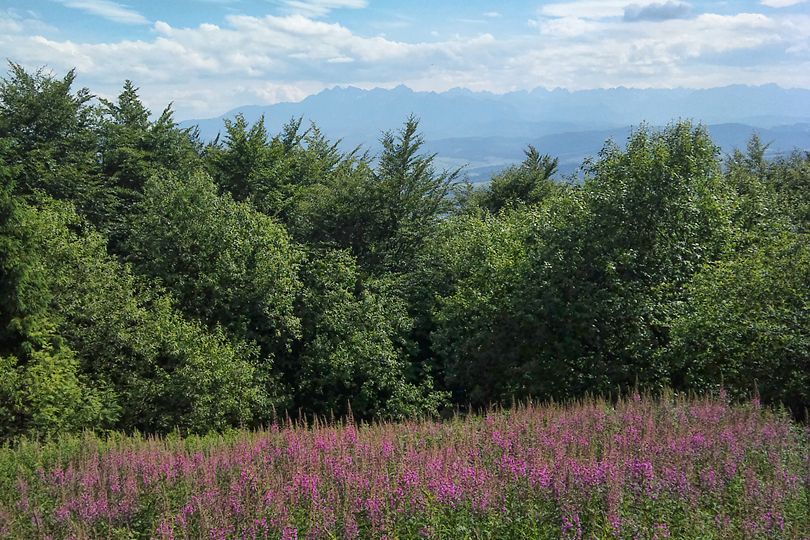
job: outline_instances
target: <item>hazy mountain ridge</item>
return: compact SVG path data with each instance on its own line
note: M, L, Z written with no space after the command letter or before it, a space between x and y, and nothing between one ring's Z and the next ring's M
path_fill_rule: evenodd
M680 118L689 118L707 124L716 143L726 152L743 146L755 131L768 144L771 153L785 153L797 148L810 150L810 89L782 89L774 84L761 86L739 85L706 89L648 89L620 88L577 91L539 89L499 94L456 88L443 93L414 91L404 86L388 89L363 90L355 87L336 87L308 97L301 102L238 107L217 118L183 121L182 126L197 125L204 139L210 140L223 131L223 120L241 113L252 123L264 116L269 131L274 134L291 118L303 117L305 124L313 120L329 138L342 140L346 148L362 145L375 153L380 132L398 127L411 113L422 119L420 126L430 151L438 153L441 165L450 167L468 164L467 172L472 180L486 180L491 172L520 160L526 144L533 144L543 152L560 157L562 173L572 173L586 156L596 154L608 138L621 143L635 126L643 122L661 126Z
M557 133L529 139L518 137L471 137L451 138L428 141L426 146L429 151L438 154L437 160L442 166L449 167L467 165L466 172L472 181L485 181L494 172L512 163L519 162L523 157L523 150L530 143L543 152L560 158L560 172L564 175L575 173L587 156L595 156L607 140L611 139L622 146L634 128L630 126L612 129ZM736 148L744 148L752 135L757 134L768 147L768 155L786 154L795 149L810 149L810 122L766 128L737 123L707 125L714 142L720 147L723 153L730 153Z

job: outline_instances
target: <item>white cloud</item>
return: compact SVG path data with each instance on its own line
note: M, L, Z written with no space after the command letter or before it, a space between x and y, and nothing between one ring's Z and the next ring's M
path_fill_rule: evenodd
M530 26L539 29L541 34L559 37L575 37L584 35L594 31L600 28L599 24L593 21L588 20L575 17L562 17L560 18L551 18L529 21Z
M727 84L759 84L774 82L790 87L810 87L810 76L797 68L799 63L809 63L800 57L786 63L768 57L724 63L723 56L732 54L744 59L747 51L756 51L765 47L783 47L787 54L794 48L799 55L808 53L796 48L810 40L810 16L795 16L779 18L758 14L742 13L735 15L704 14L692 19L675 19L652 23L627 24L618 19L586 20L573 18L541 19L536 24L542 33L543 46L533 48L524 55L516 55L509 59L510 80L518 87L545 86L559 86L571 89L618 86L647 87L670 87L677 86L702 88Z
M115 93L124 79L131 78L142 88L146 99L152 93L158 96L158 103L148 102L154 110L172 99L181 115L212 114L212 108L224 109L241 104L256 88L252 101L299 96L292 89L301 88L309 92L336 84L352 84L364 80L383 85L414 72L426 73L441 65L443 69L466 70L472 60L496 41L490 34L433 42L406 43L377 36L368 37L357 35L342 25L305 17L300 15L254 17L241 15L227 17L224 25L203 24L192 28L177 28L163 21L154 22L155 37L150 40L125 40L107 43L81 43L38 35L25 35L24 29L15 27L7 36L0 35L0 48L10 57L32 67L47 64L57 71L76 67L83 81L90 81L93 91ZM195 95L209 95L218 88L217 98L204 101ZM184 88L205 88L207 92L197 91L177 92ZM244 89L241 93L228 88L237 85Z
M639 1L627 0L573 0L571 1L550 3L541 7L539 11L542 16L551 17L590 19L597 19L613 17L622 17L628 4L635 4L642 8L651 4L656 3L656 0L643 0Z
M67 7L80 10L90 14L98 16L114 22L126 24L148 24L149 22L142 14L124 5L108 0L58 0Z
M23 11L10 8L4 10L0 10L0 35L7 35L27 33L30 34L56 31L56 29L43 21L34 13L30 11Z
M299 13L311 17L321 17L326 15L331 11L337 9L358 9L367 7L369 0L283 0L283 4L290 11L294 13Z
M667 2L655 3L643 6L633 3L625 7L624 12L624 20L632 22L643 21L659 21L687 17L691 11L691 5L685 2L669 0Z
M761 4L768 7L777 8L782 8L804 3L808 0L761 0Z
M402 82L418 90L440 91L459 86L498 92L542 86L575 89L618 86L655 87L702 87L736 83L755 84L773 82L788 86L810 87L810 70L801 68L810 64L810 16L775 12L768 15L749 13L731 15L703 14L690 18L628 23L623 20L624 5L612 16L602 18L542 15L532 22L534 30L502 36L487 34L440 37L436 34L424 41L403 41L359 34L340 24L292 13L285 16L229 16L220 24L203 24L193 27L176 27L164 21L154 22L152 38L86 44L60 38L59 33L36 28L36 23L0 12L0 48L5 56L32 68L47 64L58 73L76 66L80 83L106 96L116 96L124 79L131 78L141 87L145 102L156 111L172 100L180 118L214 116L238 105L294 100L333 85L394 87ZM775 56L748 54L765 49L785 51ZM735 62L724 61L725 55L734 56Z

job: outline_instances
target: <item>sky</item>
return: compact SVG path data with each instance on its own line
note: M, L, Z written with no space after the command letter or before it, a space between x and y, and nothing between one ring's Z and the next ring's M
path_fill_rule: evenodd
M215 117L237 106L295 101L333 86L392 87L403 84L419 91L443 91L456 87L499 93L543 87L574 90L623 86L642 88L705 88L735 84L776 84L788 88L810 88L810 0L458 0L0 0L0 56L31 69L43 67L60 76L75 67L78 83L101 97L114 98L127 78L139 86L142 99L155 112L172 103L178 119Z

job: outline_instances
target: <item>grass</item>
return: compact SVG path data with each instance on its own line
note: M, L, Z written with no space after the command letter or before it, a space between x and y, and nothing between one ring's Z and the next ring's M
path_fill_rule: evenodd
M48 442L23 441L0 451L0 538L156 538L269 539L320 538L530 538L665 539L810 538L810 448L808 429L755 402L731 405L721 398L689 399L668 395L658 399L636 396L614 403L594 399L567 405L526 405L443 422L421 421L359 425L272 426L260 431L237 431L200 437L69 436Z

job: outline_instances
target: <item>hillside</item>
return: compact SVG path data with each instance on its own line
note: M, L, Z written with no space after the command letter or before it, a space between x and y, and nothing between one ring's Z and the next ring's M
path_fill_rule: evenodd
M720 399L686 400L669 396L658 400L637 396L624 402L588 401L566 406L526 406L448 421L369 425L281 423L265 429L194 438L64 438L61 444L27 444L16 450L0 448L0 538L153 538L160 540L187 538L241 538L271 540L358 538L438 539L521 538L544 540L633 537L686 539L721 538L805 538L809 532L807 437L788 421L753 402L732 406Z

